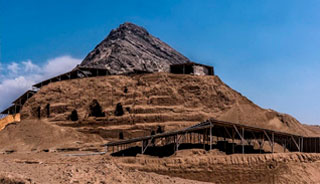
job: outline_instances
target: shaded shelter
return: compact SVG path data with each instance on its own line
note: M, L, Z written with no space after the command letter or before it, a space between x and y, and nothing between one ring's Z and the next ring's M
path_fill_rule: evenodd
M201 64L193 62L187 62L189 63L178 64L170 65L170 73L179 74L186 74L203 75L214 75L214 68L211 66Z

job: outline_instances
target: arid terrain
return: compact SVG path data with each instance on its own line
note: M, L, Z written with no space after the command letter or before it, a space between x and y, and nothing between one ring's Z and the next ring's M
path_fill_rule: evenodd
M272 129L305 135L317 135L317 130L301 124L291 116L260 108L243 96L226 85L216 76L202 76L178 75L163 73L128 76L113 76L79 79L54 83L44 87L31 99L25 105L21 113L22 121L7 125L0 133L0 146L3 153L0 158L1 177L0 181L16 183L20 181L27 183L162 183L199 183L203 182L220 183L319 183L320 154L294 153L227 155L217 150L208 151L195 149L179 151L169 157L161 158L142 155L135 157L112 157L110 153L102 154L105 150L103 144L113 140L117 140L121 130L126 138L142 136L161 125L167 131L184 128L211 117L223 120L245 123ZM90 111L89 106L93 99L98 100L106 117L89 117ZM37 120L34 110L39 106L43 107L50 101L51 113L48 119L44 109L41 120ZM116 116L114 112L118 103L122 104L124 109L130 108L130 111L125 110L124 115ZM70 121L69 116L75 108L79 115L79 121Z
M84 67L98 67L117 75L78 78L52 82L40 88L23 106L19 114L14 116L10 115L0 120L0 184L45 183L94 183L98 184L121 183L135 184L146 183L221 183L225 184L236 183L276 183L285 184L320 183L320 154L288 152L279 145L275 145L275 154L235 154L227 155L224 151L215 149L208 151L201 149L190 149L180 150L169 156L162 158L139 154L134 157L113 157L104 144L114 141L150 135L159 129L163 132L179 130L195 125L210 118L303 136L320 136L320 128L316 126L309 126L302 124L292 116L260 107L226 84L216 75L175 74L168 72L171 64L192 62L156 37L155 38L144 29L131 23L126 23L114 30L92 51L80 65ZM270 146L266 143L261 149L270 152Z
M160 159L155 157L144 156L132 157L112 157L108 155L99 155L81 156L82 153L69 152L65 153L60 152L54 153L16 153L0 155L0 183L6 184L27 183L95 183L99 184L104 183L126 183L130 184L147 183L158 183L162 184L175 183L192 183L197 184L209 182L210 183L265 183L288 184L313 183L315 184L320 182L319 172L320 164L320 154L297 153L253 155L224 155L215 151L207 152L203 150L185 150L177 152L174 156Z

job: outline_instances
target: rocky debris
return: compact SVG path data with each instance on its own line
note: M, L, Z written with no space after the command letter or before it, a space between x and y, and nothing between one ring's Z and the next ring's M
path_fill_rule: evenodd
M109 70L111 74L116 74L136 72L138 71L153 72L169 71L169 65L190 62L190 60L159 39L150 34L143 28L131 23L124 23L116 29L111 31L107 38L95 47L95 49L88 54L81 64L81 66L100 68Z

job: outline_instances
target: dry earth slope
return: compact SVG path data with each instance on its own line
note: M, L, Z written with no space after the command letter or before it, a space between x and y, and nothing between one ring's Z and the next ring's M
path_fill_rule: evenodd
M189 126L201 121L212 118L261 127L275 130L304 135L317 135L311 129L307 128L301 124L295 119L289 115L279 113L272 110L261 108L222 82L218 76L204 76L182 75L163 73L148 74L127 76L119 75L91 78L78 79L67 81L52 83L44 87L26 103L21 112L22 119L36 118L36 109L40 106L42 109L42 116L46 116L45 106L50 102L51 110L50 120L61 126L69 126L85 133L93 133L98 134L104 138L118 138L119 132L123 131L125 138L141 136L148 132L154 130L159 126L164 127L165 131L173 130ZM105 117L94 118L88 116L90 113L90 105L93 100L97 100L105 113ZM67 120L71 113L75 108L79 115L79 120L74 122ZM124 114L121 116L115 116L115 110L118 103L123 106Z

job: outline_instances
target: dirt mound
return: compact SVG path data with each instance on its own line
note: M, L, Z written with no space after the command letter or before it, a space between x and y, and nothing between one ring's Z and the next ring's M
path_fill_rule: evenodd
M45 121L31 120L24 120L19 123L15 124L11 124L1 131L0 132L0 150L3 152L26 151L36 151L62 149L74 148L78 148L85 145L85 143L100 142L100 144L102 140L99 136L91 135L87 135L66 127L61 127L57 126Z
M26 103L22 109L21 114L21 119L32 119L37 117L37 109L41 106L41 116L46 118L46 111L45 106L50 102L50 117L48 121L61 126L72 127L81 132L92 134L97 134L106 139L118 139L122 131L124 139L141 136L148 135L153 131L156 131L159 126L165 131L175 130L190 126L210 118L246 124L275 130L304 135L317 135L317 132L312 131L301 124L295 119L288 115L279 113L272 110L261 108L222 82L218 76L203 76L183 75L163 73L154 73L150 74L127 76L110 76L91 78L78 79L67 81L52 83L44 87L30 99ZM97 99L102 109L104 117L94 117L90 116L90 104ZM78 121L67 121L69 117L74 109L76 109L79 119ZM117 104L121 104L123 109L121 116L115 115Z

